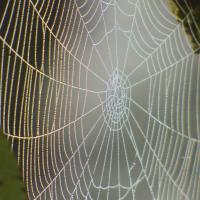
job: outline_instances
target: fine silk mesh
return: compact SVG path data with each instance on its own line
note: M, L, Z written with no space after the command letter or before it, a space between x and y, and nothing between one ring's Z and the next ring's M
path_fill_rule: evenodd
M4 1L0 3L0 38L1 88L1 127L11 143L22 171L24 182L30 199L41 200L68 200L95 199L156 200L196 200L200 199L200 75L200 61L199 56L195 55L188 40L183 31L182 24L188 17L196 22L189 11L182 20L178 23L170 11L165 0L47 0L41 1L31 0L17 1Z

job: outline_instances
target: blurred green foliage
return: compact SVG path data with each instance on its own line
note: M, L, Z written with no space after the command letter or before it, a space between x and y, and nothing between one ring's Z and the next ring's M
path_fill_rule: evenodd
M182 22L182 25L185 32L190 42L192 48L195 53L199 54L200 52L200 1L198 0L168 0L170 11L175 15L178 22Z
M0 200L23 200L27 199L26 193L24 187L24 186L20 173L17 163L17 161L14 155L11 151L11 147L9 142L0 130Z

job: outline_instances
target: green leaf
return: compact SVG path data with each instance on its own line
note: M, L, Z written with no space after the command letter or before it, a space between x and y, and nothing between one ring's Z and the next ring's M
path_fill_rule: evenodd
M182 26L185 33L191 45L191 47L196 54L199 54L200 52L200 1L188 0L182 1L184 0L168 0L170 10L174 15L176 18L178 22L182 22Z
M9 142L2 132L0 132L0 200L23 200L27 199L27 196L25 191L23 182L21 177L19 168L17 164L17 161L14 155L11 151L11 147Z

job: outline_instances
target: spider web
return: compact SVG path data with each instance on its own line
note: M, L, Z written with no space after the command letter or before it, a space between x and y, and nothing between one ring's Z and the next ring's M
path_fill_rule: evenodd
M44 1L28 0L26 1L6 1L1 5L0 30L1 93L1 125L5 134L12 143L12 148L16 153L30 199L167 199L175 200L180 199L200 199L200 181L199 177L200 149L199 105L200 101L199 90L199 57L194 55L189 43L182 30L182 22L191 15L190 11L179 25L171 14L164 0L107 0L68 1L60 0Z

